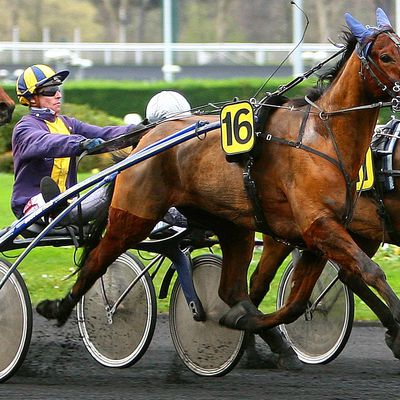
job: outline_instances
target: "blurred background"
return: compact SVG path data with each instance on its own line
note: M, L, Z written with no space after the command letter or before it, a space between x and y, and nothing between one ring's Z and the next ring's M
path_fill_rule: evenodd
M13 81L23 67L35 63L48 63L57 67L68 66L72 72L72 79L163 80L169 81L185 78L209 78L218 79L242 76L246 77L264 77L279 64L300 39L304 29L305 19L298 7L303 9L310 21L303 43L282 69L278 72L278 76L298 75L306 67L322 59L336 48L327 39L337 42L340 32L344 27L344 13L349 12L365 24L375 25L375 7L382 7L391 19L393 26L397 27L400 16L400 0L296 0L297 7L287 0L155 0L12 0L0 0L2 12L2 23L0 27L0 79Z

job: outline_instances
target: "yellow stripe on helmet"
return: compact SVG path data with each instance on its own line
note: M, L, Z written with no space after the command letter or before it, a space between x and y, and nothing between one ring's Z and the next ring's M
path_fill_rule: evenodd
M34 66L27 68L23 76L27 89L32 95L35 90L38 83L44 79L48 78L55 75L55 71L51 68L45 65L34 65ZM40 76L38 76L38 71L40 72Z

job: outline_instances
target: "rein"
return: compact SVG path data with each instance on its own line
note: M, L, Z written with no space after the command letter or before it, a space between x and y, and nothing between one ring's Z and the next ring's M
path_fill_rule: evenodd
M319 112L319 116L321 120L328 120L329 116L333 116L350 112L371 109L387 107L391 107L396 113L399 106L400 108L400 100L396 97L391 100L392 101L386 102L380 102L372 103L367 105L357 106L326 112L314 102L305 95L305 101L309 104L316 108Z

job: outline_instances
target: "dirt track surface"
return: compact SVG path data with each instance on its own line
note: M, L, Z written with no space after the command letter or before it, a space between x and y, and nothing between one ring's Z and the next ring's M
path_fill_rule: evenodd
M34 329L30 350L24 363L16 375L0 386L0 399L108 399L258 399L297 399L382 399L387 400L400 398L400 361L395 359L384 343L384 329L379 327L354 327L349 342L339 358L327 365L305 366L303 372L292 372L261 368L257 369L247 369L246 354L236 368L227 375L219 378L210 378L198 377L184 367L176 354L170 337L168 319L166 315L159 315L155 335L148 351L138 363L128 369L109 369L97 364L86 351L79 337L78 329L73 318L62 328L55 328L52 323L34 314ZM262 353L264 360L268 360L271 355L262 344L258 342L257 347Z

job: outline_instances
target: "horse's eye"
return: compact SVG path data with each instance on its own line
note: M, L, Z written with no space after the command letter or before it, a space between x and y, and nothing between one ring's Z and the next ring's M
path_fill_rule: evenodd
M386 54L382 54L380 57L380 60L385 63L389 63L390 62L394 60L390 57L390 56Z

